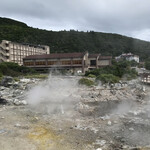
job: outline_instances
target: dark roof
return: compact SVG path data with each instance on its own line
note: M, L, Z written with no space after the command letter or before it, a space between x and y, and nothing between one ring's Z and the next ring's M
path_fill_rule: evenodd
M150 73L141 73L141 75L140 73L141 77L145 78L146 76L146 79L149 75L150 77Z
M108 60L112 59L112 56L101 56L100 55L99 60Z
M65 58L81 58L85 55L85 51L84 53L54 53L50 54L38 55L31 55L24 58L25 59L47 59L45 58L50 59Z
M102 54L89 54L89 56L87 57L92 58L96 58Z

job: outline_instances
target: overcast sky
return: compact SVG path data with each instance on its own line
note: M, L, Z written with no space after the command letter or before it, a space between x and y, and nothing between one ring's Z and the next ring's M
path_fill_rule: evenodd
M30 26L43 29L52 30L68 30L72 29L82 31L91 31L89 30L100 32L117 33L145 40L150 41L150 0L1 0L0 7L0 17L6 17L18 20L23 22Z

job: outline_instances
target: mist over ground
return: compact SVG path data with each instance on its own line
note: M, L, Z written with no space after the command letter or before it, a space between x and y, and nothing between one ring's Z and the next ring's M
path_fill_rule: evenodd
M68 110L74 107L73 104L78 102L80 100L80 96L78 94L78 78L73 77L57 76L53 76L50 74L47 80L43 81L37 85L36 85L32 88L31 88L27 94L27 101L30 106L39 110L39 111L43 111L46 113L54 113L58 112L63 114Z

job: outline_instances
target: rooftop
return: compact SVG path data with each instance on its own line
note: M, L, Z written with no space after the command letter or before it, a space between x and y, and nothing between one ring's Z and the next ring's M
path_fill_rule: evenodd
M49 59L47 58L51 59L64 58L81 58L85 55L85 51L84 53L54 53L50 54L38 55L31 55L24 58L25 59L47 59L45 58Z
M99 60L105 60L112 59L112 56L101 56L100 55Z
M89 58L96 58L102 54L89 54Z

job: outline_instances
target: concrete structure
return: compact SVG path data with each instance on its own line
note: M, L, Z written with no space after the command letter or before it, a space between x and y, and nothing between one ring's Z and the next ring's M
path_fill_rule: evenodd
M110 60L112 60L112 56L100 56L98 60L98 68L99 68L112 65L112 61Z
M24 65L29 67L34 68L38 70L45 69L55 69L53 68L62 69L73 70L73 72L78 72L78 71L83 73L88 70L91 69L93 69L109 65L111 65L111 58L113 57L104 57L106 58L104 59L100 59L103 58L100 54L88 54L88 52L83 52L85 53L56 53L45 55L37 55L27 56L27 57L23 59L24 63ZM101 63L104 62L106 63Z
M98 62L100 55L101 54L89 54L88 59L88 68L91 69L98 68Z
M3 40L0 45L0 62L14 62L20 64L18 65L23 65L23 58L30 55L45 54L49 54L50 52L49 46L38 45L26 44L24 43L20 44L22 43L17 43L9 41Z
M123 59L127 60L128 61L132 61L133 60L137 62L138 64L139 62L139 56L137 55L135 55L131 53L123 53L125 54L121 54L120 56L114 58L118 61L119 61Z

